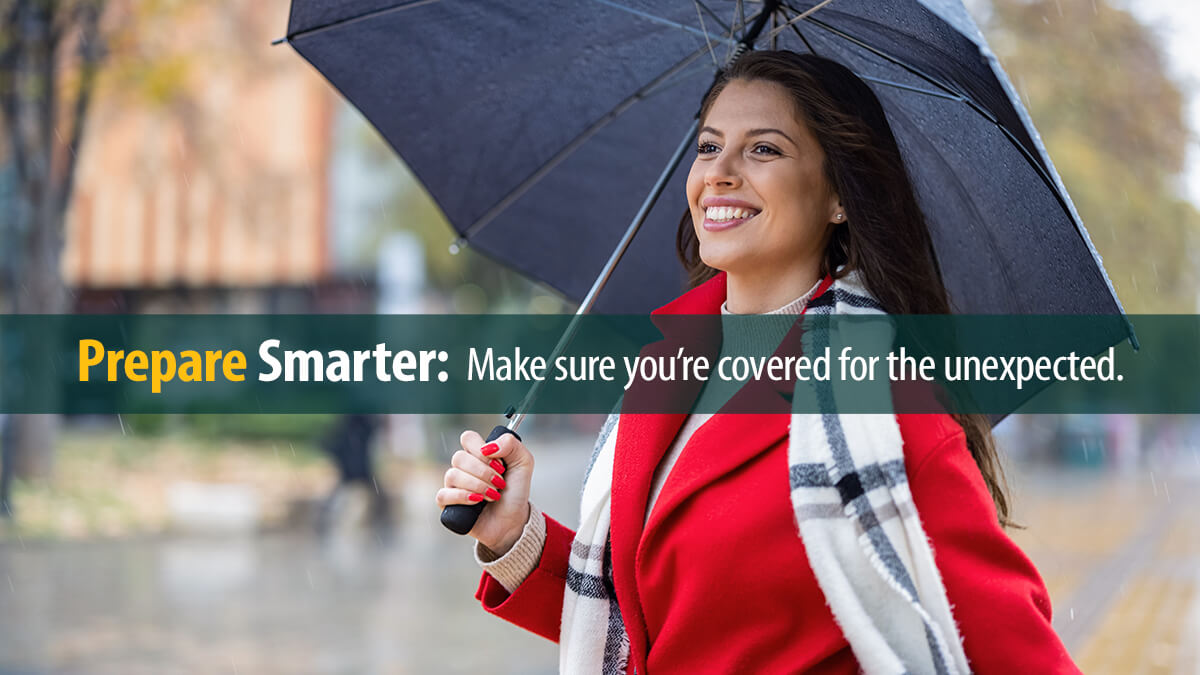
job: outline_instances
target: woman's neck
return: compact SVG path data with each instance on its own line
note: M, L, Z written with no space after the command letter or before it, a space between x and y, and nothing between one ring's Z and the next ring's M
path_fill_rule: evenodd
M777 272L744 274L727 273L727 294L726 307L729 312L736 314L762 314L783 307L808 291L820 280L819 264L794 267L782 274Z

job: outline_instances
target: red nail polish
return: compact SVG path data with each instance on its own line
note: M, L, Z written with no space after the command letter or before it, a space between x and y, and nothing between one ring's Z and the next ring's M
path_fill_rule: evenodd
M486 456L493 454L499 450L498 444L494 443L489 443L481 447L481 453Z
M500 493L494 489L488 488L486 492L486 495L493 500L498 500L500 497Z
M506 468L502 462L498 459L494 459L490 461L490 466L498 473L503 474Z
M468 496L468 499L473 502L479 502L484 499L483 495L473 493Z
M493 485L497 488L501 489L505 488L506 484L503 478L499 476L494 476L491 481Z

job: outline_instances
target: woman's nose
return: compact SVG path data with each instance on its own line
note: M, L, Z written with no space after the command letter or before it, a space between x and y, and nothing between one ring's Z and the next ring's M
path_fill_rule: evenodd
M719 156L709 166L705 178L705 182L708 187L736 188L741 184L741 179L735 163L730 159L724 156Z

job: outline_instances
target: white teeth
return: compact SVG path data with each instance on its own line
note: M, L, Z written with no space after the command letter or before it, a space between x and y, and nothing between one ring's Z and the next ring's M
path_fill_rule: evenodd
M748 218L756 215L757 211L738 207L708 207L706 210L706 215L709 220L716 221L723 221Z

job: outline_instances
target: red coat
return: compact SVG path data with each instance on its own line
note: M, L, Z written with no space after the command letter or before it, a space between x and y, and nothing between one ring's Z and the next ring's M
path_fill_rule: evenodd
M641 675L672 672L757 673L858 673L858 665L829 608L811 570L794 519L787 479L787 432L791 405L777 396L778 413L717 415L695 432L675 465L643 530L651 477L687 415L623 414L618 429L611 506L612 563L615 591L631 644L631 663ZM990 494L968 450L961 428L947 415L898 415L910 490L934 552L973 673L1079 673L1051 626L1050 599L1036 568L1000 527ZM569 553L574 532L547 515L547 542L538 566L513 594L484 572L476 594L486 610L557 643ZM726 296L723 274L658 310L656 314L716 314Z

